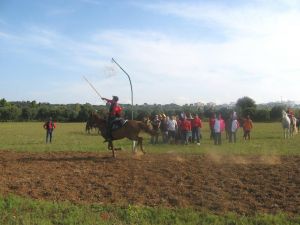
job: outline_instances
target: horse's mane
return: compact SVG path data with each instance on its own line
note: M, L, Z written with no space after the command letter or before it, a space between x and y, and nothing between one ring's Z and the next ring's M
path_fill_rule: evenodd
M107 123L105 118L103 118L97 114L95 113L94 112L91 116L91 121L99 127L99 128L102 127L106 126L106 122Z

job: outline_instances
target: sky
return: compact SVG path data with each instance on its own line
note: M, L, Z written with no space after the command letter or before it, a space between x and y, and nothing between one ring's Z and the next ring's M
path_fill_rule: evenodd
M258 103L286 100L300 102L300 1L296 0L164 0L40 0L0 0L0 97L10 101L27 101L48 102L54 104L80 103L103 104L100 98L83 78L84 75L103 97L110 98L114 95L119 96L119 103L131 103L131 94L128 76L111 60L113 58L130 76L133 87L133 104L164 104L175 103L180 105L201 102L205 103L212 102L219 104L234 102L244 96L249 96Z

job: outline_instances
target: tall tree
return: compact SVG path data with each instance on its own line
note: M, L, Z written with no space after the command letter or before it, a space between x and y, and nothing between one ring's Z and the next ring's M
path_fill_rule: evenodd
M243 116L249 115L252 116L255 114L256 108L256 104L254 100L249 97L245 96L245 97L240 98L237 100L236 107L236 111Z
M3 98L1 99L0 100L0 107L4 107L8 105L9 103Z

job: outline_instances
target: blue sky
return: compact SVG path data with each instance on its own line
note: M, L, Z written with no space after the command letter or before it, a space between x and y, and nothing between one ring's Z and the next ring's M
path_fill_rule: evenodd
M32 101L56 103L81 103L102 104L98 97L83 79L85 75L103 96L108 97L118 95L121 103L130 103L130 87L127 77L111 61L112 56L130 74L133 85L135 103L140 104L146 103L153 104L208 102L225 103L234 102L240 97L249 96L259 103L283 100L299 101L300 69L300 2L296 0L261 0L245 1L241 0L163 1L131 1L77 0L0 0L0 76L1 80L0 97L12 101Z

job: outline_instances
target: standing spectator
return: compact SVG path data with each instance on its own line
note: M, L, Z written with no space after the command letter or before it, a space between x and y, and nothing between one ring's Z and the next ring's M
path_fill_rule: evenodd
M186 112L186 117L187 119L190 123L192 125L193 116L192 115L189 111L187 114ZM188 134L188 142L191 143L192 143L192 127L190 131Z
M56 127L56 124L53 122L51 116L47 122L45 122L45 124L43 126L44 129L46 129L46 143L48 143L48 138L50 143L52 142L52 135L53 131Z
M181 112L180 115L180 120L183 121L186 117L186 116L185 112Z
M210 135L210 138L211 140L214 139L214 126L216 118L216 114L214 112L211 117L209 119Z
M237 119L237 112L233 111L232 116L232 117Z
M183 119L178 116L176 116L177 128L177 130L175 138L175 142L177 145L179 141L179 144L183 138L182 137L182 131L181 126Z
M151 122L154 132L155 130L155 135L152 135L151 138L151 144L156 144L158 143L158 139L160 127L160 124L161 122L158 116L159 115L155 115L155 117Z
M189 141L189 139L191 135L191 123L188 119L187 121L187 118L184 118L181 124L181 128L183 140L183 143L187 145Z
M247 117L244 121L243 126L244 134L243 138L244 136L244 140L248 140L246 139L250 140L250 134L251 130L253 127L253 125L252 120L251 120L249 115L247 115Z
M216 145L218 145L216 144L221 145L222 141L221 137L221 133L224 131L225 127L225 123L221 116L221 114L219 114L219 116L215 118L214 129L214 144Z
M178 127L177 122L174 115L173 117L172 115L171 119L168 120L167 123L168 136L168 140L170 143L174 143L175 141L175 139Z
M234 116L230 115L231 116L227 119L225 123L225 127L226 139L230 140L228 141L230 142L231 129L232 125L232 117Z
M167 143L168 141L168 130L167 123L169 118L164 114L162 114L161 126L160 127L162 135L162 139L163 143Z
M236 117L237 116L233 116L232 122L231 125L231 131L229 141L231 144L232 142L236 143L236 134L239 127L239 123Z
M200 145L200 138L202 125L202 121L201 120L197 114L196 113L194 118L193 118L191 122L192 130L192 140L193 144L196 138L197 141L197 145Z

